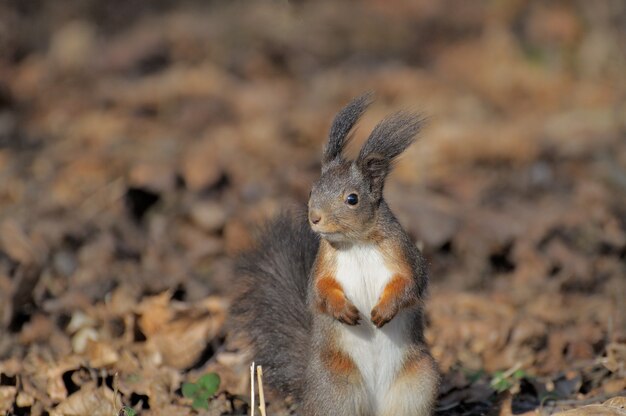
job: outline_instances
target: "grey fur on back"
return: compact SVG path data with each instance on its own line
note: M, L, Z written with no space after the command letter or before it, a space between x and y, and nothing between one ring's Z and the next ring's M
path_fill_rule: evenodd
M264 227L253 250L240 256L237 265L237 273L243 284L244 288L241 294L234 302L231 312L239 329L252 339L256 363L263 366L265 379L270 386L285 394L292 394L297 398L301 398L304 385L304 377L311 340L312 315L306 303L308 283L311 269L319 246L318 238L309 227L305 214L295 215L284 212Z

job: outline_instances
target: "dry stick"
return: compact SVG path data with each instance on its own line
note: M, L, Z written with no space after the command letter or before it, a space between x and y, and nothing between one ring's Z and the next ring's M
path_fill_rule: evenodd
M254 377L255 365L254 360L250 368L251 380L251 416L254 416L255 412L255 389L254 385L255 381Z
M260 410L261 416L266 416L266 412L264 396L263 382L262 379L263 374L262 370L262 366L258 365L257 368L258 385L259 393L259 400Z
M118 379L119 373L117 372L116 371L113 377L114 393L113 401L114 399L114 409L118 408L117 404L118 392ZM120 398L120 408L122 404ZM120 412L118 412L114 415L116 415Z

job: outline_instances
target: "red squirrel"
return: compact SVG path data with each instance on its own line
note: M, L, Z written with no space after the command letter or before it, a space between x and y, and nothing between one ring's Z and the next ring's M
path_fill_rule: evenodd
M397 157L413 142L424 121L415 114L400 112L387 117L375 127L354 161L345 159L342 152L351 137L350 133L372 100L368 94L351 101L334 119L323 154L321 176L312 188L308 204L308 215L282 215L266 226L255 249L240 258L238 272L244 283L244 290L235 302L232 311L236 324L251 339L257 363L263 365L267 383L282 393L293 395L299 404L298 414L309 416L352 415L363 416L411 416L431 414L437 394L439 378L438 370L424 340L423 303L428 279L425 261L384 200L383 191L385 180Z

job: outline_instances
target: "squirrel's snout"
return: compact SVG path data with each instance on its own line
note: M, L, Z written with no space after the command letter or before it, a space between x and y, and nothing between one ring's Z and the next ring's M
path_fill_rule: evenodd
M320 212L316 210L310 210L309 215L309 219L311 223L316 225L317 224L321 222L322 216Z

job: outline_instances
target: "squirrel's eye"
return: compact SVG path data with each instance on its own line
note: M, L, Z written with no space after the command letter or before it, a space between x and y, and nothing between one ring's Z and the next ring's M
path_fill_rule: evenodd
M346 203L353 206L357 204L358 202L358 195L354 193L352 193L348 195L346 199Z

